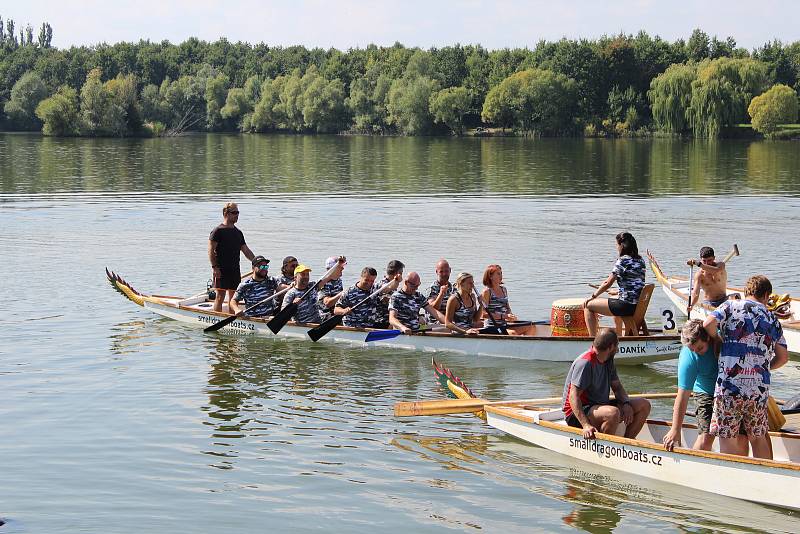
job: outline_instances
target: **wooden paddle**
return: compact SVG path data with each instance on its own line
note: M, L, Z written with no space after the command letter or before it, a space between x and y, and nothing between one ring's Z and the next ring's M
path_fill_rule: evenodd
M739 252L738 245L734 244L732 249L723 259L723 263L727 263L732 257L741 255L740 254Z
M204 329L204 333L213 332L221 329L247 313L249 311L286 293L292 286L290 286L283 290L272 295L253 305L210 326Z
M380 293L383 292L386 286L384 286L375 291L365 298L351 307L349 312L347 314L335 315L323 322L318 326L307 331L307 335L315 342L317 341L329 332L334 328L342 323L344 316L350 313L354 310L367 302Z
M268 328L276 335L286 324L297 311L299 304L298 302L291 302L270 320L267 324ZM313 283L299 298L300 301L304 300L307 296L311 294L321 281L325 279L339 267L340 263L338 261L337 264L332 267L318 280Z
M490 401L478 398L472 399L457 399L399 402L395 404L394 415L398 417L469 413L481 410L486 406L512 406L532 404L549 404L562 402L562 397L551 397L547 398L498 401ZM677 396L677 392L669 393L652 393L630 394L629 397L654 399L667 398L673 398ZM613 399L614 395L609 396Z

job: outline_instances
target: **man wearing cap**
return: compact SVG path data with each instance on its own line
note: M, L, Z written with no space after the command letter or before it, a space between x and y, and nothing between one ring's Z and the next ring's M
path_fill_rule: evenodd
M301 323L314 323L319 324L321 321L317 304L317 289L315 288L309 295L302 299L301 298L314 283L310 281L311 268L303 264L299 264L294 271L294 287L288 290L283 299L282 306L284 308L293 302L298 305L297 309L293 317L294 321ZM326 284L335 273L341 269L346 261L342 256L338 260L341 267L330 272L323 278L319 282L317 286Z
M214 311L221 311L223 303L226 297L230 300L241 281L240 264L240 252L252 261L255 255L246 244L243 233L235 225L238 220L239 210L236 203L230 202L223 207L224 221L210 233L208 245L208 255L212 268L212 285L216 292L215 302L213 307Z
M447 260L441 258L436 265L435 271L438 279L430 286L428 296L428 303L434 308L445 314L447 303L450 296L454 293L455 289L453 285L449 280L451 272L451 268Z
M252 260L253 272L252 278L246 280L240 283L230 302L231 311L235 314L242 310L274 295L278 288L279 280L268 275L269 259L259 255ZM275 298L247 312L250 317L260 317L274 315L276 307Z
M327 259L325 265L326 272L330 270L338 264L340 267L334 270L329 281L323 285L317 293L317 304L321 321L325 321L333 315L333 311L336 304L344 292L343 284L341 279L343 272L344 264L339 262L339 256L332 256Z
M296 257L292 256L288 256L283 259L281 270L281 276L277 278L282 286L287 287L294 282L294 271L299 263Z
M389 310L388 308L391 295L399 286L403 278L404 264L399 260L392 260L387 264L386 275L375 286L374 291L386 287L385 291L380 294L376 303L375 317L375 321L373 325L376 328L389 328Z
M420 329L419 314L420 310L424 309L439 322L444 324L444 315L429 304L427 298L416 290L420 287L420 278L418 273L412 271L406 277L401 288L395 291L391 296L389 306L389 321L390 325L405 334L416 332Z
M704 303L716 308L728 300L727 291L727 272L724 262L716 262L713 248L705 246L700 249L700 261L693 259L688 260L686 264L695 265L700 268L694 277L694 284L691 299L691 305L688 309L689 313L694 304L698 301L701 287L704 293Z

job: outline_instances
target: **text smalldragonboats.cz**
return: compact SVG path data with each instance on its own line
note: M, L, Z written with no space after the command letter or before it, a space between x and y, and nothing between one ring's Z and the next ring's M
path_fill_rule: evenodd
M584 450L589 450L607 458L618 458L656 465L661 466L663 457L658 455L651 455L645 452L636 450L631 450L621 446L609 445L604 443L600 443L594 440L574 438L570 438L570 447L576 448Z
M255 326L250 323L242 321L235 321L226 326L229 328L237 330L255 331ZM220 321L220 318L205 316L202 315L198 317L198 321L203 323L207 323L214 324Z

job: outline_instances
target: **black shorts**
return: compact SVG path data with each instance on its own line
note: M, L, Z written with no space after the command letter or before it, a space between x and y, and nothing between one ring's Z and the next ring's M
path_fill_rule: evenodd
M573 413L568 416L565 420L569 427L582 428L581 424ZM588 411L595 405L587 405L589 404L583 406L583 413L588 417ZM616 399L609 401L608 405L614 406L616 407L618 405Z
M635 312L637 305L626 302L619 299L608 299L608 304L612 315L617 316L632 316Z
M213 289L226 290L236 290L241 281L241 276L238 269L225 270L221 269L220 275L213 278L212 285Z

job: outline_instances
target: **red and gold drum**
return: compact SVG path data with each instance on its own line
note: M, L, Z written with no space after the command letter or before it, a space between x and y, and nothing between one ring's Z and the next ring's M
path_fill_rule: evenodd
M551 332L553 336L588 336L589 334L584 315L583 304L584 300L579 298L558 299L552 303L551 316Z

